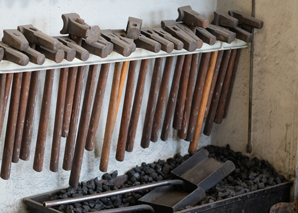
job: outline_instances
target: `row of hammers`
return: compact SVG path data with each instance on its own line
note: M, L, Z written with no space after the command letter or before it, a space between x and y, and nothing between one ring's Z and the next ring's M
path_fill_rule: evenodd
M252 41L251 28L262 28L264 22L236 11L229 11L229 15L218 11L214 12L214 19L210 25L208 20L188 6L178 8L179 16L177 20L161 21L161 28L142 28L142 19L129 17L126 30L102 30L97 26L90 26L76 13L62 15L64 26L60 33L70 35L66 36L50 37L31 25L18 26L18 30L4 30L4 35L0 44L1 56L5 59L24 66L30 62L42 65L46 58L59 63L64 59L72 61L75 57L83 61L88 60L90 53L105 58L113 51L127 57L139 47L156 53L162 50L168 53L183 48L190 52L202 47L204 42L212 46L217 40L230 43L237 38L248 43ZM167 94L174 57L166 57L165 65L162 73L163 57L155 59L141 142L143 148L149 147L150 141L157 141L161 128L161 139L166 142L173 119L173 128L178 130L178 137L190 141L189 154L195 154L205 118L204 134L210 135L213 122L219 123L226 116L241 50L237 49L194 54L178 55L167 105L166 104ZM66 137L65 153L63 163L63 169L71 171L69 184L74 187L78 185L83 158L84 150L92 151L96 140L95 136L100 118L110 64L106 63L101 65L96 89L96 76L98 65L90 65L89 68L84 97L82 93L84 76L88 73L85 66L62 68L60 74L54 129L52 139L50 170L54 172L58 170L61 137ZM39 71L0 75L0 99L3 100L0 105L0 133L3 125L10 89L12 81L11 95L1 170L1 178L6 179L10 177L11 162L29 159L32 137L35 103L38 87ZM107 172L111 142L120 101L127 76L126 88L116 154L117 161L124 161L125 151L131 152L133 149L149 64L149 59L142 59L135 92L133 91L136 74L137 61L116 62L114 72L100 164L100 171ZM49 117L55 69L49 69L46 73L33 168L38 172L42 171ZM164 108L166 108L163 123L162 118ZM82 98L84 103L80 109Z

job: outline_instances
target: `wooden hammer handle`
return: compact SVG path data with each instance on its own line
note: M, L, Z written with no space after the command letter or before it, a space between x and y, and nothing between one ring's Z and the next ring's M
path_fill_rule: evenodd
M31 72L24 72L23 74L22 81L20 97L20 101L19 105L17 122L15 135L14 150L13 155L12 162L17 163L19 160L21 146L23 134L25 117L27 104L29 91L31 75Z
M100 170L103 172L107 171L111 144L112 136L114 128L115 120L114 122L116 112L117 110L117 100L119 89L120 78L121 74L122 62L116 62L115 67L113 79L113 82L111 91L110 100L107 119L104 138L101 156L100 166Z
M186 139L188 130L188 127L191 110L191 106L193 98L194 88L195 87L196 75L198 67L199 58L199 54L193 54L192 56L190 73L189 75L188 86L186 96L185 105L182 122L181 127L181 128L178 132L178 134L179 138L184 139Z
M10 175L11 168L11 164L13 152L15 135L16 126L18 113L19 104L19 100L21 88L22 77L22 73L15 73L13 78L13 82L11 94L11 98L9 112L8 116L6 133L4 146L3 153L1 171L1 178L5 180L9 179Z
M131 152L132 152L134 144L135 137L137 129L138 121L141 107L142 103L143 96L145 84L146 77L148 69L149 63L149 59L143 59L141 62L141 66L140 70L137 84L135 94L133 106L131 114L128 132L126 148L126 151Z
M231 53L231 50L225 50L224 53L220 68L219 73L218 80L217 78L216 86L214 90L214 93L212 97L212 101L210 107L205 123L204 132L204 134L209 136L211 133L212 128L218 105L222 88L222 87L225 77Z
M184 63L185 55L180 55L177 57L176 68L175 66L175 71L172 82L171 89L168 101L164 119L161 135L161 139L165 142L168 138L170 128L174 111L176 100L177 95L182 72L183 65Z
M44 158L44 153L46 144L46 140L48 125L49 117L52 92L53 83L55 70L51 69L46 71L45 83L44 88L42 103L41 109L39 126L36 144L35 155L33 169L38 172L41 172L42 170Z
M218 107L216 113L215 120L213 120L217 123L221 123L223 119L224 110L229 89L232 73L235 60L236 56L237 49L233 49L231 54L227 70L221 93L219 102Z
M218 52L219 51L216 51L211 53L211 56L207 74L203 92L202 98L198 115L197 120L194 136L193 141L190 143L188 152L191 154L192 154L196 153L199 140L203 123L205 112L211 85L213 75L217 58Z
M179 90L177 98L175 111L173 123L173 128L177 130L179 130L181 129L183 116L185 105L186 96L189 78L190 69L191 65L192 55L190 54L185 56L185 60L183 66L183 70L182 75L180 81Z
M206 52L208 53L203 53L202 56L200 63L199 70L197 77L196 85L195 88L193 96L193 102L192 102L190 118L188 126L188 131L186 140L188 141L192 141L195 129L196 123L197 118L201 102L203 91L204 86L210 60L211 52Z
M171 73L172 66L174 57L172 55L171 57L167 57L166 60L162 79L157 102L155 112L152 128L151 137L151 141L156 142L158 139L158 132L160 128L161 124L163 111L168 89L169 81Z
M136 69L137 61L131 61L130 63L128 76L126 88L125 97L123 107L121 122L117 147L116 155L116 159L119 161L123 161L124 159L126 145L128 132L130 115L131 113L131 109L133 97L134 81L135 81Z
M6 110L6 106L4 106L5 104L5 92L6 82L7 74L1 74L0 77L0 100L3 100L0 103L0 123L3 124L4 119L5 115L5 113L3 113L5 107L5 112ZM2 132L1 130L0 133L0 137L2 133ZM1 125L0 129L2 130L2 125ZM6 103L7 105L7 102Z
M54 127L52 145L51 157L50 166L50 170L53 172L57 172L58 170L59 156L60 152L61 134L63 121L64 109L66 92L68 73L68 68L62 68L60 71L60 75L58 93L57 98L56 111Z
M23 133L21 146L20 157L23 160L29 160L31 143L32 139L33 128L34 120L34 113L36 105L36 94L37 96L39 77L40 71L36 71L31 73L31 78L29 91L27 105L25 119L24 124L24 128Z

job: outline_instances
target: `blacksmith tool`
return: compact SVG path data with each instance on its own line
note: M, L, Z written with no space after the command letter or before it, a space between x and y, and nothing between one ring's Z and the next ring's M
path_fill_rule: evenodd
M209 20L205 17L193 10L192 10L191 6L188 5L188 6L179 7L178 9L179 17L175 20L177 21L181 21L188 25L192 26L196 26L204 28L208 27L209 23Z

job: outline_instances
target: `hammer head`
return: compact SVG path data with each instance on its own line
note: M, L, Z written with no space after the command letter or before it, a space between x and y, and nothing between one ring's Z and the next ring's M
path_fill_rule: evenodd
M81 19L79 15L76 13L71 13L67 14L62 14L63 24L64 24L62 30L59 32L62 34L69 34L76 37L85 38L87 42L91 43L95 43L99 38L100 34L100 29L97 25L93 26L91 26L85 23L83 19Z
M238 24L238 20L235 18L231 16L220 11L215 11L214 14L214 20L213 18L212 24L216 25L220 25L221 26L233 28L237 27Z
M29 46L29 43L23 34L19 31L15 29L10 29L8 30L3 30L3 36L2 41L8 45L18 50L23 51L27 50Z
M193 10L192 9L189 5L187 6L179 7L178 10L179 16L176 21L181 21L185 23L186 24L193 26L198 26L204 28L205 28L209 25L209 21L207 18Z
M128 38L133 39L138 39L141 33L142 20L137 18L131 17L130 18L129 16L126 30L127 36Z

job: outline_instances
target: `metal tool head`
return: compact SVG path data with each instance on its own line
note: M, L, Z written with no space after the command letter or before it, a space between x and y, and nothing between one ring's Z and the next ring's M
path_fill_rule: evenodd
M200 27L196 27L195 32L196 35L201 39L202 39L202 41L210 45L214 45L216 41L216 36L215 36L205 29Z
M179 7L178 9L179 17L175 20L177 21L181 21L188 25L197 26L205 28L209 25L209 21L207 18L193 10L192 10L191 6L188 5L188 6Z
M237 11L228 11L229 15L239 20L239 24L242 24L250 26L254 28L256 28L261 29L263 26L263 21L260 20L248 15L241 13Z
M60 49L56 51L50 50L44 47L40 46L37 45L36 48L37 51L45 55L46 58L54 61L57 63L61 63L63 61L65 54L64 50Z
M99 39L100 33L100 29L97 25L91 26L85 23L85 21L76 13L70 13L66 14L62 14L63 23L63 27L61 31L59 32L62 34L69 34L76 37L85 38L88 43L94 43Z
M126 29L127 37L131 39L138 39L138 37L139 37L141 33L142 19L134 18L135 17L130 17L129 16L127 25Z
M161 45L161 49L166 52L169 53L171 53L172 52L174 48L174 44L170 41L164 38L155 32L152 28L146 27L147 28L142 28L141 33L147 37L152 39L160 43Z
M64 53L64 58L68 61L72 61L75 57L76 56L76 52L75 49L69 47L65 45L62 45L61 48L64 52L65 54Z
M88 51L79 45L74 41L69 38L70 37L64 36L59 36L54 38L58 39L63 45L70 47L69 48L75 49L76 53L75 57L83 61L84 61L88 60L89 56L90 55Z
M115 52L117 52L122 55L126 57L130 55L132 53L131 51L131 47L130 43L126 42L127 41L118 36L113 33L112 30L102 30L102 31L101 35L108 41L114 44L114 48Z
M193 51L197 49L198 45L198 44L197 40L193 39L190 35L176 25L176 22L173 20L162 20L161 23L162 28L176 38L182 41L184 45L184 49L185 49L188 51Z
M148 38L144 35L140 35L138 39L135 40L136 46L140 48L141 48L157 53L161 50L161 44L157 42L152 39Z
M231 16L220 11L215 11L214 14L214 18L212 22L212 24L217 25L223 26L225 27L234 28L238 26L238 21L239 23L238 19L235 18Z
M25 51L29 47L29 43L23 34L19 31L15 29L6 29L8 30L3 30L3 36L2 41L11 47L15 48L16 49L21 51Z
M236 33L230 31L225 28L211 24L206 28L206 29L215 36L216 36L217 40L219 40L225 42L230 43L234 41L236 37Z
M187 26L185 24L177 23L177 26L190 36L197 41L198 44L197 48L201 48L203 44L203 41L195 34L193 30L192 30Z
M208 158L209 152L203 148L190 158L176 168L170 172L179 178L185 180L192 188L194 184L195 185L202 188L206 191L211 188L224 178L230 174L235 168L235 164L231 161L226 161L224 164L218 161L213 158Z
M114 34L119 37L126 42L130 44L131 52L134 52L136 49L136 45L133 40L133 39L127 37L127 35L125 31L126 30L120 29L115 29L117 30L112 30L113 34Z
M29 62L29 60L28 56L27 56L21 52L10 47L6 44L1 41L0 42L0 48L3 48L4 50L4 54L3 59L7 60L22 66L26 66Z
M108 56L113 50L113 45L112 43L107 41L107 40L100 36L97 42L94 43L90 43L83 39L82 43L82 47L89 51L90 53L98 56L102 58L104 58Z
M172 36L172 35L161 28L155 28L153 29L155 33L160 34L158 35L170 41L174 44L174 49L179 50L181 50L182 49L184 45L183 42L176 38Z
M28 47L23 53L27 55L29 58L30 62L40 65L42 65L44 63L45 59L45 55L41 53L30 47Z
M2 48L0 48L0 60L1 62L4 56L4 49Z
M43 32L39 30L32 25L20 25L22 26L18 26L18 30L25 36L29 43L33 43L44 47L51 50L57 51L61 47L61 43L56 39L43 33Z
M253 42L252 41L253 38L252 33L250 33L239 27L234 27L236 28L230 28L230 32L231 31L236 33L236 38L244 41L247 43Z

